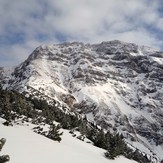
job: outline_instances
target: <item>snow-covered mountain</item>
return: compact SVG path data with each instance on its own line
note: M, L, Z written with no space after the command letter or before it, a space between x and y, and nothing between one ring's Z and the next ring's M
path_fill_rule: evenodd
M163 53L148 47L140 46L130 43L126 43L115 40L116 41L104 42L97 44L85 44L77 42L60 44L48 46L44 45L36 48L29 58L20 65L13 69L0 68L0 78L4 88L13 89L22 92L26 92L37 95L40 95L56 99L61 105L64 105L72 111L76 111L87 116L87 118L107 130L116 131L122 133L129 144L150 155L157 158L163 159L162 153L163 153L163 83Z

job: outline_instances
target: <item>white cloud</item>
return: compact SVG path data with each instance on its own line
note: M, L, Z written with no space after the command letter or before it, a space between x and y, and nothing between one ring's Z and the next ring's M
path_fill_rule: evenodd
M59 1L55 1L53 5L57 6L57 8L60 12L54 19L54 26L58 32L63 33L70 36L75 39L89 42L104 41L100 39L110 40L110 35L112 39L113 39L118 37L124 41L128 40L130 42L140 42L143 44L147 44L152 46L156 44L157 39L154 35L150 34L150 30L147 32L146 26L152 25L155 26L155 23L159 20L158 5L159 7L158 1L134 0L105 0L101 1L97 0L93 0L81 1L72 0L67 2ZM129 36L126 35L129 34Z
M163 18L160 18L157 23L157 27L162 31L163 31Z
M158 46L162 43L150 29L149 27L162 31L163 22L160 14L158 10L161 2L160 0L110 0L84 0L80 1L76 0L59 0L61 1L53 0L30 0L26 1L18 0L11 1L7 0L0 0L0 15L1 19L0 28L0 41L4 46L0 45L0 55L1 59L5 54L9 58L15 58L10 63L16 64L19 62L24 60L30 52L36 48L39 44L48 43L55 43L60 40L73 41L83 41L92 43L110 40L118 39L123 41L134 42L139 44L143 44L151 46ZM23 38L22 40L18 40L17 33L22 34ZM11 43L12 44L6 43L8 37ZM0 63L2 65L2 58Z

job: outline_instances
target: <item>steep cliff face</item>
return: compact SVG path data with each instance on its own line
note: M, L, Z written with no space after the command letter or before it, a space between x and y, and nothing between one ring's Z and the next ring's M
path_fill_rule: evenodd
M71 43L66 43L48 46L40 46L30 55L28 59L19 66L6 74L7 69L1 69L1 79L4 88L13 89L22 92L26 92L37 95L36 92L54 99L67 106L72 111L76 111L87 116L88 119L99 125L107 130L122 132L128 143L149 154L155 153L158 157L162 158L163 146L163 90L163 53L148 47L140 46L134 44L117 41L111 41L91 45L77 42Z

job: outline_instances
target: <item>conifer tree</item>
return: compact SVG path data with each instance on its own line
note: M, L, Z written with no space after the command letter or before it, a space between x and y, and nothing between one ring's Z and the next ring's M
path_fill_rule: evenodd
M94 145L102 148L105 149L107 148L107 142L104 131L102 129L98 132L97 133L94 144L96 144Z
M53 124L51 124L50 127L49 132L47 136L49 138L56 141L60 142L61 140L61 136L63 133L64 132L60 132L59 129L61 128L60 125L57 125L57 126Z
M0 163L4 163L10 160L10 157L7 155L3 155L1 156L0 157ZM3 138L1 139L0 140L0 151L1 151L6 141L7 140Z

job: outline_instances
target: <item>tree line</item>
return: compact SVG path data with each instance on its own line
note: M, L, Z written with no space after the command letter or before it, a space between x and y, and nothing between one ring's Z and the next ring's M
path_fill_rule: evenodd
M60 128L67 129L73 131L79 131L83 137L87 138L92 141L95 146L102 148L106 150L105 156L110 159L113 159L119 155L123 155L128 158L135 160L141 163L148 163L151 161L147 157L137 150L133 150L128 147L123 138L123 135L118 133L110 133L109 131L105 132L96 125L88 121L86 117L81 117L78 113L72 112L67 112L65 107L59 108L55 105L56 103L54 100L50 105L45 99L34 98L31 94L28 98L24 95L14 91L4 90L0 87L0 117L6 119L5 125L10 125L19 118L23 116L28 120L28 118L32 118L32 123L40 125L42 123L49 124L50 127L48 133L44 134L43 132L39 132L41 133L49 138L60 142L62 138L61 139L62 132L60 132ZM59 125L56 125L52 122L55 121L59 123Z

